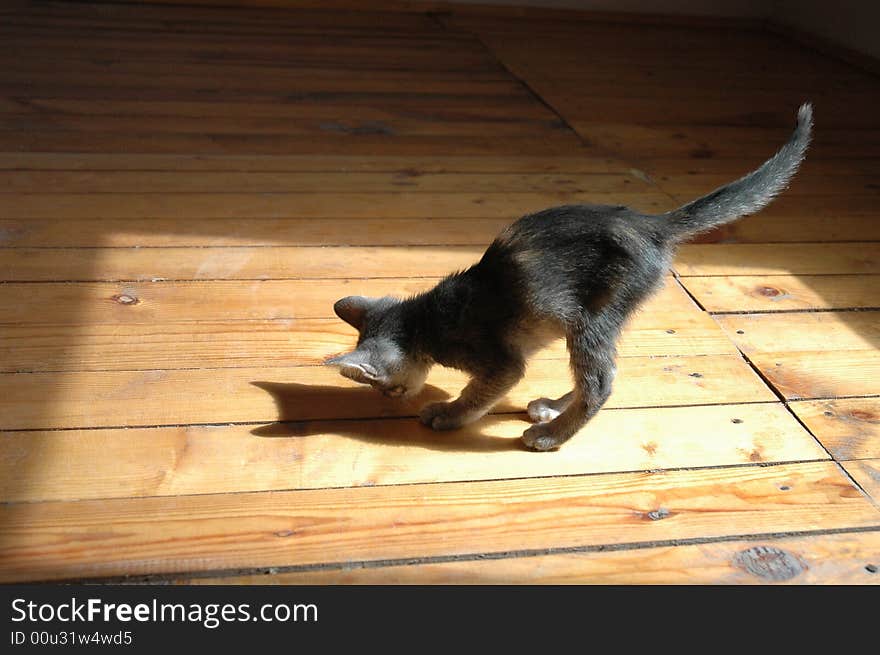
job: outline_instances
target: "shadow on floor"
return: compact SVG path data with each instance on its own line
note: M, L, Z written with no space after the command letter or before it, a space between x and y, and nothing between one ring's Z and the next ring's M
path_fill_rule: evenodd
M409 400L387 399L373 389L259 381L252 381L253 385L268 392L274 399L278 412L278 422L254 428L251 433L257 437L276 438L303 437L331 433L373 444L405 446L419 446L430 450L445 451L480 452L485 453L525 449L518 437L530 425L523 414L490 415L473 424L454 431L434 431L420 424L416 417L419 409L429 403L447 400L451 394L434 386L426 385L422 392ZM321 418L325 411L331 420ZM500 432L511 436L499 436ZM338 419L341 414L347 418Z

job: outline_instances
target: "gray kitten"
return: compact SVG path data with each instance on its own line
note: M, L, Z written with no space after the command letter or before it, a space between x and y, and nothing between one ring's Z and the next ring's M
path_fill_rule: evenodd
M421 411L420 421L436 430L455 429L482 417L522 378L528 356L562 335L566 338L575 389L558 399L541 398L528 403L528 414L535 423L521 437L527 447L541 451L555 449L574 435L602 406L609 397L615 375L616 343L625 320L659 285L670 267L676 245L692 236L762 209L785 187L796 172L809 143L812 123L812 107L807 103L799 109L797 126L789 141L756 171L676 210L662 215L644 215L622 206L576 205L556 207L523 217L501 232L476 265L446 278L431 290L407 299L346 297L334 304L336 314L360 332L356 350L330 359L325 363L339 367L343 376L372 386L389 396L407 396L418 393L434 363L466 371L472 378L455 401L430 404Z

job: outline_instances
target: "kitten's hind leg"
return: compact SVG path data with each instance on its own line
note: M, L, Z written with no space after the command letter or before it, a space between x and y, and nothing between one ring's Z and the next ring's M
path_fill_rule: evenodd
M494 371L492 375L474 377L463 390L459 398L452 402L434 403L426 406L420 413L420 422L436 430L447 430L456 429L477 420L486 414L500 398L504 396L521 378L524 372L523 362L511 362L505 367Z
M572 391L557 399L541 398L531 401L527 407L527 411L530 418L537 423L545 423L554 420L568 407L575 392Z
M568 339L572 367L575 379L575 390L558 400L569 399L564 411L551 421L534 425L524 432L522 439L527 448L540 451L553 450L569 439L595 415L610 395L615 374L614 359L615 353L613 345L598 348L581 334Z

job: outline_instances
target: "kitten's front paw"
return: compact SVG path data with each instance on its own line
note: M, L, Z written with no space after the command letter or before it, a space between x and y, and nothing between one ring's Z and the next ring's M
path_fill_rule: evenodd
M551 421L557 417L561 412L556 409L552 406L553 402L550 398L540 398L530 402L527 407L528 414L531 420L537 423L546 423Z
M465 423L461 414L455 407L453 403L448 403L440 402L428 405L421 410L419 419L421 423L435 430L450 430L459 428Z
M532 450L539 451L549 451L557 448L561 445L562 441L555 436L547 424L537 424L527 429L523 434L521 439L525 446Z

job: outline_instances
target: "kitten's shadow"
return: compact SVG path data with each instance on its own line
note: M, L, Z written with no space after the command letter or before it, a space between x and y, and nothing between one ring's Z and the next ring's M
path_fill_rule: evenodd
M339 387L263 381L252 381L251 384L269 393L274 399L278 412L278 421L252 429L252 435L263 437L303 437L329 433L338 434L369 443L415 446L442 451L493 452L523 449L520 439L484 434L480 431L481 426L492 425L503 420L510 421L511 417L487 417L476 423L454 431L435 431L420 424L416 417L420 408L429 403L447 400L451 395L436 387L427 384L418 395L408 399L389 399L368 387ZM375 419L393 419L393 424Z

